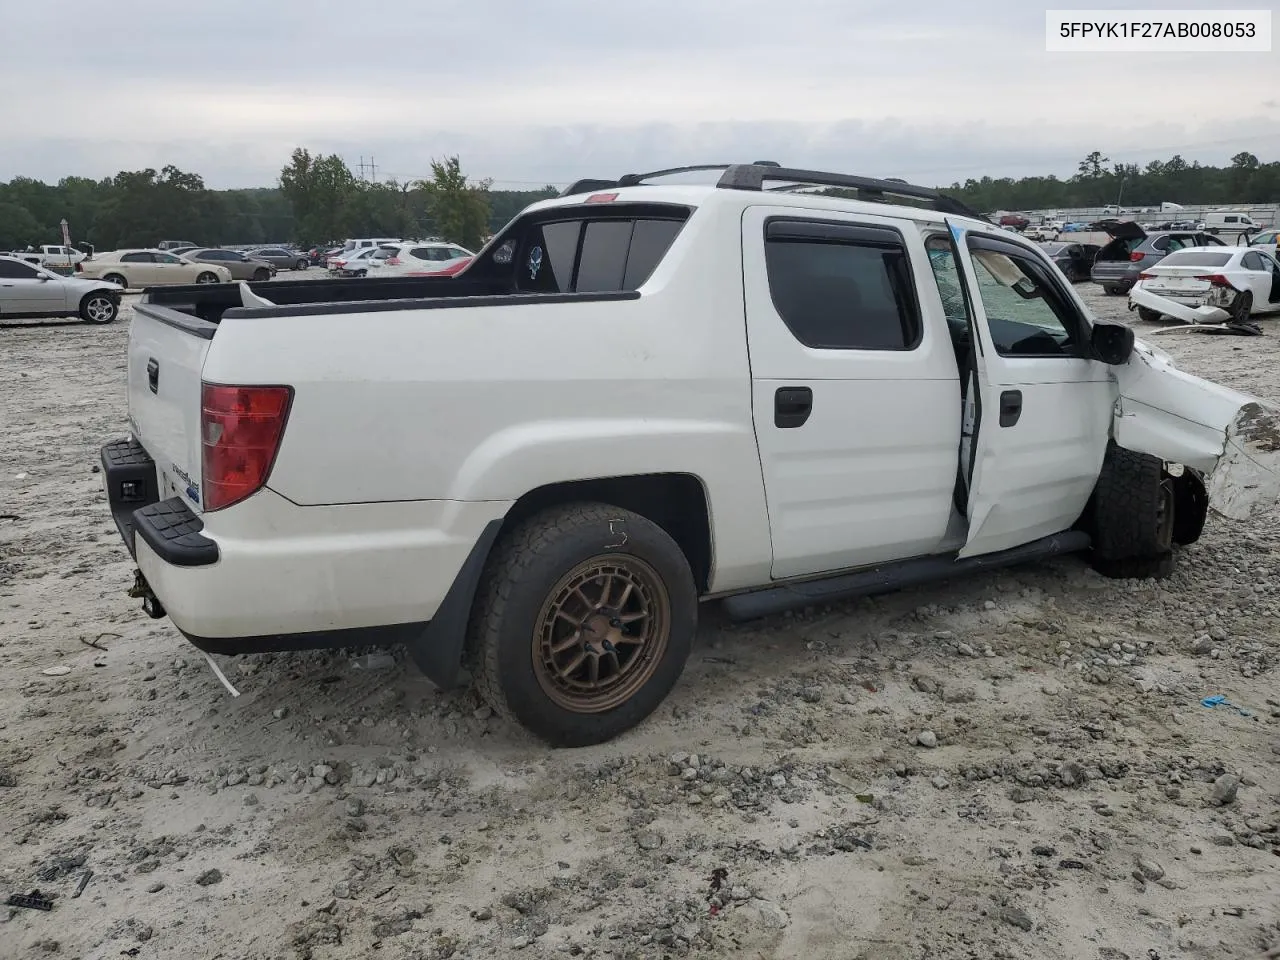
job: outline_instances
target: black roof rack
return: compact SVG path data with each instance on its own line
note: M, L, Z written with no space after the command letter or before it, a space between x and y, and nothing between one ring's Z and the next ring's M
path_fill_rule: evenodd
M930 188L910 184L899 178L876 178L784 167L774 161L756 161L749 164L711 164L691 165L635 174L627 174L615 181L587 179L577 181L561 193L561 197L618 187L637 186L650 179L684 173L718 170L723 171L717 183L717 188L773 192L791 189L795 186L765 187L766 181L779 182L791 185L829 187L857 190L860 199L875 202L887 202L887 196L926 201L929 209L990 222L988 218L955 199Z

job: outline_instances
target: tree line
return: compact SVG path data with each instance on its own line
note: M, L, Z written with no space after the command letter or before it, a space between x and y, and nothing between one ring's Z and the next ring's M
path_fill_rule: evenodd
M528 204L557 194L555 186L529 191L491 190L489 182L471 183L466 177L456 156L432 163L432 178L400 184L394 180L371 182L356 178L340 157L313 155L301 147L294 152L275 187L225 190L208 189L201 176L170 165L158 170L123 171L103 180L69 176L52 185L24 176L0 184L0 251L61 242L60 220L67 219L73 243L91 243L97 250L153 246L165 238L211 245L294 242L305 247L355 236L441 236L475 249L485 235L498 230Z
M60 242L60 220L68 219L73 242L89 242L99 249L153 245L166 238L211 245L293 242L307 247L354 236L440 236L475 249L484 235L496 231L528 204L557 194L554 185L531 191L493 191L490 182L468 180L456 155L432 163L431 177L420 180L370 182L356 177L339 156L315 154L301 147L294 151L274 188L209 190L200 175L173 167L122 172L102 180L68 176L53 185L22 176L0 185L0 250ZM1087 207L1118 203L1125 207L1155 206L1164 201L1216 205L1280 202L1280 162L1261 163L1253 153L1238 152L1225 167L1205 166L1176 156L1144 165L1113 163L1098 150L1081 159L1076 174L1064 180L1054 176L970 179L941 189L981 211Z
M994 179L990 177L954 182L941 190L979 211L1101 207L1114 203L1127 208L1154 207L1166 201L1187 205L1263 204L1280 202L1280 162L1261 163L1256 155L1243 151L1232 157L1228 166L1216 167L1187 161L1178 154L1166 160L1154 160L1144 165L1112 162L1100 151L1093 151L1078 163L1076 174L1064 180L1051 176Z

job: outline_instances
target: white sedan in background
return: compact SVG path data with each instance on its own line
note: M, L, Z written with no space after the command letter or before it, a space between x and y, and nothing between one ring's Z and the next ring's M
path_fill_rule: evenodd
M382 244L373 255L371 262L378 267L377 276L397 276L455 272L452 268L457 267L460 261L467 261L474 257L474 253L456 243L428 242L405 242Z
M124 249L95 255L75 266L76 276L85 279L100 279L115 284L124 290L163 285L177 285L232 282L232 275L227 268L220 265L194 262L158 249Z
M1280 239L1280 232L1274 229L1270 229L1253 236L1249 241L1249 246L1262 249L1273 257L1277 257L1278 243Z
M0 319L21 318L79 317L87 323L106 324L115 320L119 314L121 291L116 284L102 280L88 280L75 277L64 277L49 270L14 257L0 256Z
M1264 250L1256 247L1193 247L1174 252L1141 273L1129 296L1130 308L1136 308L1143 320L1153 322L1165 315L1192 324L1247 324L1253 316L1280 311L1280 262Z
M365 277L371 268L371 259L380 249L376 247L368 247L358 250L344 251L327 259L327 271L331 274L341 277Z

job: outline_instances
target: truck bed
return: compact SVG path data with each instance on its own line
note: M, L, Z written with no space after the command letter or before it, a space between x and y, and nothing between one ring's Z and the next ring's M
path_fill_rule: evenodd
M448 277L335 278L317 281L281 280L247 283L253 293L282 308L306 306L306 312L336 312L332 309L340 306L348 310L379 302L432 300L502 295L511 292L509 286L491 281ZM278 312L269 307L244 308L239 283L199 284L149 288L144 295L141 305L154 305L217 325L228 310L253 310L248 315Z

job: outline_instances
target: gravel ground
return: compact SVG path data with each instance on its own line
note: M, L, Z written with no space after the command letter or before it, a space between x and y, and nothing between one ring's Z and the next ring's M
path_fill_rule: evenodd
M494 957L995 958L1259 958L1280 946L1280 699L1277 684L1280 512L1240 525L1214 518L1168 581L1105 581L1075 557L734 628L707 625L678 690L643 728L603 747L553 753L493 718L470 692L440 693L403 660L371 671L349 651L222 661L243 696L234 700L167 621L148 621L126 594L133 570L109 517L94 466L100 443L124 434L127 311L111 328L25 324L0 328L0 666L0 894L39 892L53 899L52 912L0 906L0 952L9 957L276 958L490 958ZM1175 333L1157 338L1187 369L1280 402L1280 329L1256 339ZM1129 319L1123 301L1083 288L1100 315ZM1200 705L1217 693L1248 711Z

